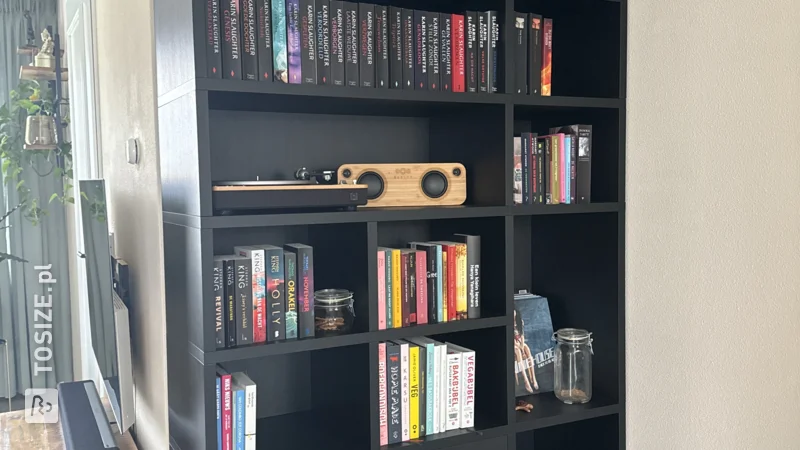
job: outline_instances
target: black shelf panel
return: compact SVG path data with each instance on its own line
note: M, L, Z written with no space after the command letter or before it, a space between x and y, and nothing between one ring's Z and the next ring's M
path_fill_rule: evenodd
M532 413L516 412L516 429L518 433L560 425L619 413L620 409L619 404L596 394L589 403L578 405L568 405L558 400L553 393L546 393L535 396L524 397L524 399L534 405Z
M453 447L485 441L500 437L504 441L510 427L502 426L482 430L468 429L454 430L425 437L421 439L402 443L385 446L381 446L380 450L406 449L411 450L426 450L447 449Z
M443 323L422 325L393 329L380 330L375 333L380 341L403 339L414 337L426 336L483 329L502 327L511 324L509 318L504 316L498 317L475 319L461 320Z
M553 96L525 95L514 94L511 96L514 106L557 108L594 108L619 109L625 107L625 99L617 98L587 97Z
M615 202L607 203L575 204L565 205L567 204L552 205L517 205L512 208L512 215L518 216L576 214L599 213L618 212L620 209L620 204Z

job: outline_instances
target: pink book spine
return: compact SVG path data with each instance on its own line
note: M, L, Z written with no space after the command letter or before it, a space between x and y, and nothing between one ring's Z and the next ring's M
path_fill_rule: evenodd
M231 375L221 375L222 397L222 444L223 450L233 450L233 438L232 427L233 423L232 410L232 396Z
M559 185L560 203L565 205L566 201L566 184L569 178L564 174L567 174L569 170L565 163L566 159L565 136L562 132L558 134L559 144L559 162L560 166L559 181Z
M386 343L378 343L378 350L379 391L379 413L380 435L380 446L384 446L388 445L388 400L387 381L386 358Z
M379 330L383 330L386 329L386 289L385 252L380 250L377 252L378 262L378 323Z
M427 288L427 252L419 249L416 253L416 273L417 285L416 283L417 293L416 297L417 299L417 324L419 325L428 323L428 311Z

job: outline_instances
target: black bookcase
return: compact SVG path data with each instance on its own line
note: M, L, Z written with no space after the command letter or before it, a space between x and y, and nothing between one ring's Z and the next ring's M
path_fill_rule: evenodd
M450 432L398 447L414 446L430 450L625 449L625 339L624 324L626 0L379 0L372 3L443 12L498 10L502 25L500 94L479 94L302 85L206 78L205 0L155 0L158 101L165 253L170 437L173 447L185 450L216 449L215 366L221 364L231 371L246 370L258 384L258 448L274 450L340 449L379 450L377 348L380 341L427 335L473 348L477 353L476 429ZM212 255L231 253L234 245L293 242L305 242L315 247L316 288L339 287L355 291L357 318L353 335L220 350L214 348L212 284ZM325 168L359 162L462 162L468 172L468 200L463 207L392 209L260 215L214 216L211 182L230 179L289 178L298 167ZM442 239L456 232L482 235L482 319L378 331L376 255L377 246L398 246L413 240ZM594 398L588 405L566 406L547 393L531 399L535 407L531 414L515 412L513 365L513 294L523 288L549 297L554 327L582 327L594 332ZM548 127L577 123L593 124L592 204L515 206L512 199L513 137L527 131L547 132ZM514 11L537 13L554 20L553 97L511 94L514 62L506 44L512 40Z

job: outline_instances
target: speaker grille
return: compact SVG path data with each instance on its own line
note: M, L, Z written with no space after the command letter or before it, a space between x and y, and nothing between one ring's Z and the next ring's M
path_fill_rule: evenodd
M423 176L421 183L422 191L427 197L435 199L443 196L447 191L448 185L447 178L441 171L430 171Z
M368 186L367 191L367 196L368 200L374 200L380 197L384 191L384 182L382 177L378 174L374 172L363 172L357 180L357 184L363 184Z

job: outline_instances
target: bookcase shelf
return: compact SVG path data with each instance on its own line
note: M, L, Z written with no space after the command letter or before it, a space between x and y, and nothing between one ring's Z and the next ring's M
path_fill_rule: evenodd
M275 450L374 450L421 449L428 450L625 449L625 157L627 0L374 0L378 4L443 12L496 10L501 24L499 93L481 94L303 85L208 78L205 42L206 0L154 0L167 304L167 349L171 443L176 450L212 450L216 448L215 370L218 363L230 371L247 371L258 385L257 448ZM211 277L213 255L230 253L236 245L298 242L314 245L316 288L341 287L355 292L356 321L353 334L215 350ZM351 163L429 163L460 161L467 170L467 202L458 207L362 208L355 211L319 211L223 215L213 207L212 186L217 180L290 179L297 168L332 169ZM427 335L476 350L476 428L453 431L383 448L379 446L377 352L379 342ZM481 235L482 318L378 331L376 255L377 246L397 246L415 240L443 239L457 232ZM594 398L586 405L565 405L549 393L527 398L535 406L531 414L514 411L513 294L522 288L548 296L554 328L577 326L594 332ZM568 205L513 205L513 139L524 132L547 133L550 127L575 123L593 125L591 203ZM514 54L502 46L514 41L514 11L541 14L554 20L553 96L514 94Z

